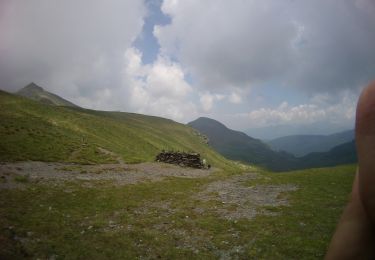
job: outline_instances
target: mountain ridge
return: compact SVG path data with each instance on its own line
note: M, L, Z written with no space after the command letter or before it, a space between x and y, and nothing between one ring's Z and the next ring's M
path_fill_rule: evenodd
M280 171L281 170L287 170L291 167L289 165L296 159L291 155L284 152L276 152L271 150L269 146L258 139L253 138L242 132L230 129L223 124L213 119L202 117L188 123L188 125L196 129L209 138L209 144L217 151L229 159L236 160L253 164L268 168L272 170Z
M4 91L0 91L0 119L2 123L0 127L0 161L23 161L28 160L39 161L66 162L90 164L115 162L119 158L126 163L151 162L155 160L155 156L163 150L190 151L200 153L201 157L214 167L219 167L223 169L230 169L236 166L216 152L205 143L192 128L169 119L132 113L99 111L77 107L47 106L39 102L18 96Z

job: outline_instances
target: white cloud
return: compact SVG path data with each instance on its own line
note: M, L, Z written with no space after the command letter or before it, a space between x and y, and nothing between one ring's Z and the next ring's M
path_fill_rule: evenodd
M242 99L240 95L238 93L234 92L232 92L229 97L229 102L233 103L234 104L238 104L242 103Z
M250 121L255 123L260 126L273 125L297 123L312 123L324 118L326 114L324 109L320 109L315 105L308 104L304 104L296 106L291 107L285 103L282 103L279 107L275 109L267 108L262 108L251 112L245 115Z
M152 64L148 65L141 64L141 52L134 48L129 48L124 54L125 64L123 78L123 85L128 87L129 95L128 100L131 110L142 113L167 117L179 121L184 121L191 120L197 116L195 105L189 99L189 95L193 89L185 80L185 75L181 67L176 63L165 57L159 56L157 60Z
M312 97L311 103L296 105L289 105L286 101L281 103L277 108L261 108L253 110L247 113L239 113L235 115L226 117L232 123L229 123L239 129L246 129L250 124L252 128L276 125L299 125L317 123L323 123L328 122L331 124L340 124L350 126L355 117L355 113L357 96L351 92L347 91L343 91L338 96L339 101L337 102L331 103L332 99L327 100L327 99L321 97Z
M210 94L211 93L207 92L200 95L200 101L202 108L204 112L209 112L212 108L215 100L215 96Z
M211 93L207 91L199 93L199 95L201 107L204 113L208 113L211 112L214 107L215 103L216 102L224 100L227 96L223 94L215 93Z
M185 97L192 90L190 85L186 82L184 78L184 74L181 67L176 63L172 62L167 58L159 56L157 61L152 66L147 77L147 83L149 92L154 96L161 97L165 97L178 98Z

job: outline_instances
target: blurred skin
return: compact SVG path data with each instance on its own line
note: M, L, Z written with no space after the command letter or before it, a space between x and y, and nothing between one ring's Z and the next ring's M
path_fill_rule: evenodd
M333 237L325 259L375 259L375 231L374 227L375 223L375 80L362 92L357 105L356 122L356 141L358 157L358 168L349 201L337 227L336 231Z

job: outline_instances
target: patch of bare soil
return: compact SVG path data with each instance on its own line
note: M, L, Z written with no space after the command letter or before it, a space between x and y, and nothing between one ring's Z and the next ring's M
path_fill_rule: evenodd
M246 182L247 182L257 177L255 173L247 173L240 176L236 176L226 180L213 182L207 185L205 189L196 195L195 198L201 201L216 201L222 204L220 207L217 206L213 208L213 211L223 218L231 220L237 220L242 218L251 219L259 214L266 215L275 215L276 213L267 210L261 207L270 207L285 206L289 204L286 198L283 194L297 189L296 185L264 185L246 186ZM202 213L206 210L198 208L197 210Z
M0 189L9 188L19 188L28 182L44 182L53 181L56 183L59 181L67 181L82 180L86 181L97 180L113 181L116 184L120 185L131 184L148 181L159 181L167 177L199 178L208 176L216 169L204 170L200 169L184 168L177 166L162 163L118 164L83 165L67 163L43 162L27 161L29 162L5 163L0 164Z

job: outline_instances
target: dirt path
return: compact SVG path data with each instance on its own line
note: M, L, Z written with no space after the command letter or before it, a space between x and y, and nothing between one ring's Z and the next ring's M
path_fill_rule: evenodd
M208 170L185 168L168 164L158 163L125 164L122 162L118 164L78 165L80 164L37 162L31 161L29 162L6 163L0 164L0 188L16 188L22 186L21 183L26 181L35 182L58 181L65 181L84 180L88 181L95 180L106 180L113 181L119 185L132 184L147 181L159 181L167 177L199 178L208 176L217 169L213 168Z
M148 162L150 163L130 164L126 164L122 162L118 164L104 164L90 165L70 164L72 163L40 162L30 161L28 162L6 163L0 164L0 189L22 188L27 183L57 183L67 181L85 181L89 183L91 181L111 181L117 185L121 185L134 184L142 182L151 182L160 181L168 177L197 178L207 177L218 169L212 168L209 170L185 168L169 164ZM291 185L263 185L249 186L245 184L259 177L255 173L245 173L245 174L233 176L223 180L214 180L192 198L204 202L215 201L222 205L211 210L227 219L253 218L258 214L275 214L264 210L261 213L258 208L261 206L268 206L273 207L277 206L288 205L288 201L282 195L287 192L294 191L298 187ZM198 207L195 211L202 211Z

